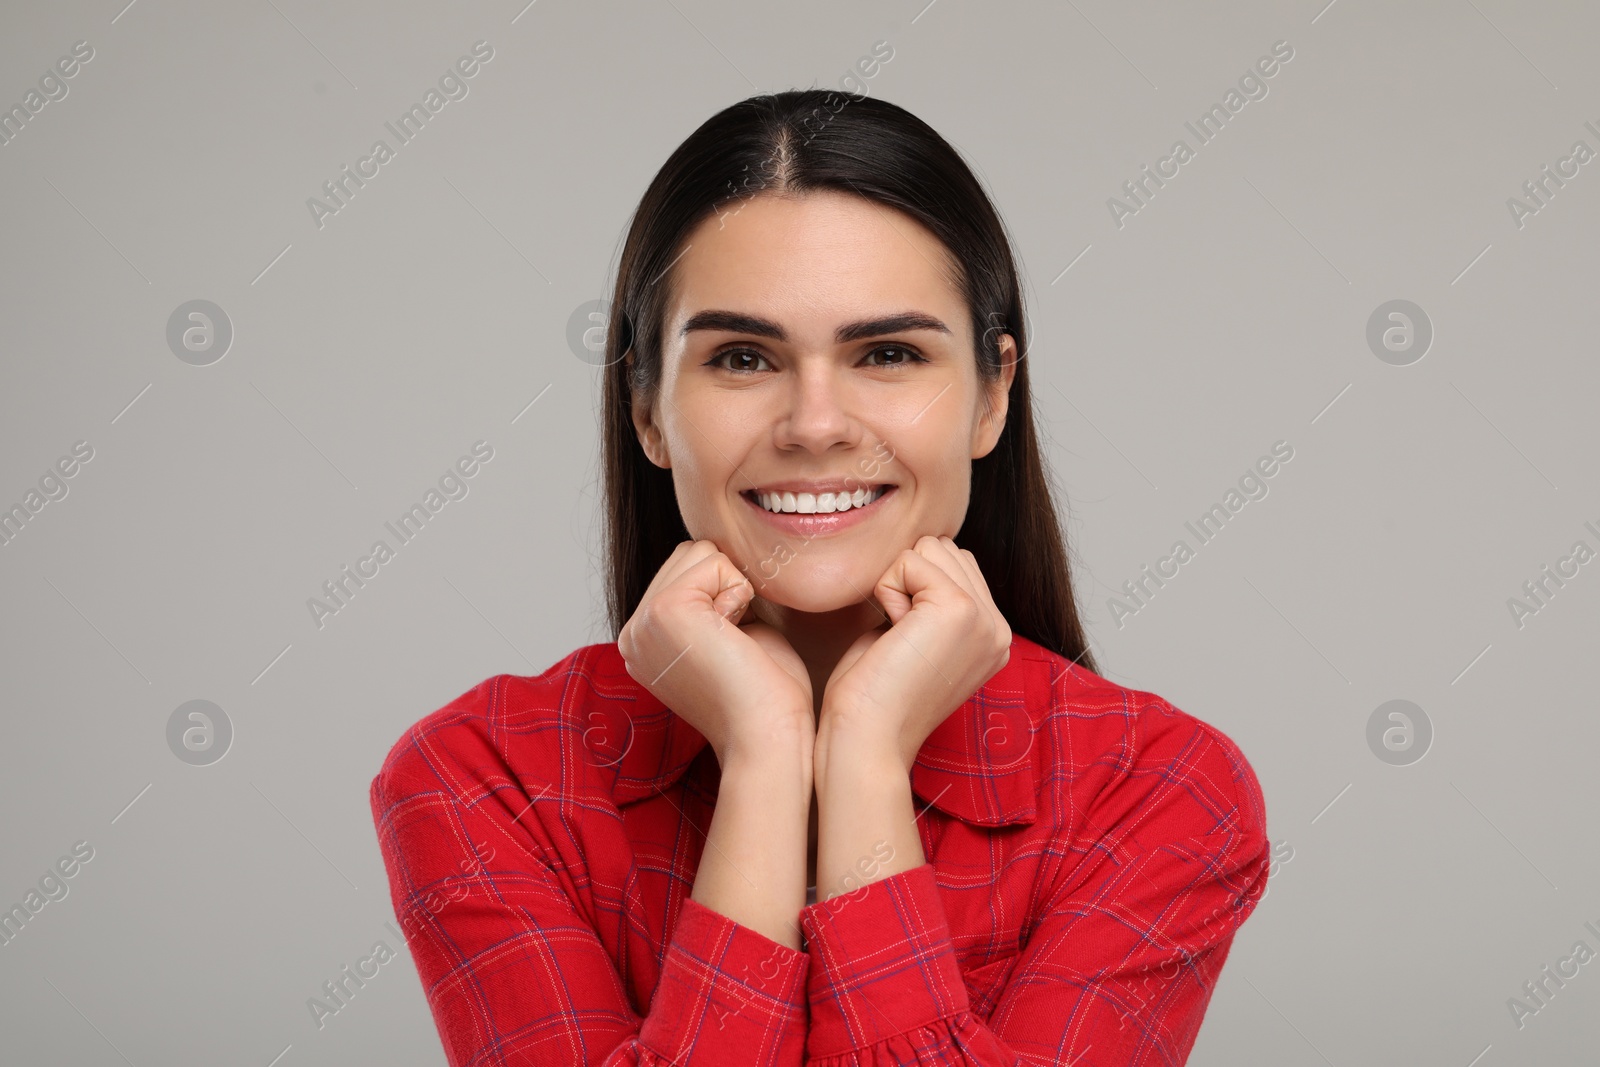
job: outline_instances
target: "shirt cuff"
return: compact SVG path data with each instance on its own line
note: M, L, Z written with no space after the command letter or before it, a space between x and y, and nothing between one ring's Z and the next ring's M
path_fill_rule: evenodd
M969 998L950 937L947 919L930 862L803 908L800 919L811 959L807 991L810 1015L807 1055L814 1059L869 1046L900 1033L969 1011Z
M802 1062L806 1031L805 986L810 959L806 953L779 943L686 896L668 947L660 979L637 1040L663 1059L687 1067L716 1067L733 1062L761 1067L797 1066Z

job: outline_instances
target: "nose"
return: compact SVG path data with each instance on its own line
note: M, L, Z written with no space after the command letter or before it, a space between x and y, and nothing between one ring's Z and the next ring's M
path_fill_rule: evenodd
M781 404L782 410L775 427L775 444L782 449L802 449L820 454L840 445L853 446L860 435L860 422L850 413L854 398L848 381L830 362L818 360L811 365L802 364L788 379Z

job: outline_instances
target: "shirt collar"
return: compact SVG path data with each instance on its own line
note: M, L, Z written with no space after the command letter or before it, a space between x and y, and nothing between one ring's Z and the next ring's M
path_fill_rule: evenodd
M1033 823L1036 818L1036 748L1050 705L1050 661L1060 658L1026 638L1013 634L1009 661L933 731L919 751L910 776L912 791L921 802L967 823L986 827ZM687 722L672 712L628 674L615 642L591 646L585 671L596 700L584 703L582 730L587 750L599 766L617 769L612 794L619 807L651 797L681 778L709 743Z

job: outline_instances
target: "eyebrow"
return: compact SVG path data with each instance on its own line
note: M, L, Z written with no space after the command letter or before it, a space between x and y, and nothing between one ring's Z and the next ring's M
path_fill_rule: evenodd
M873 319L862 320L841 325L835 329L835 342L842 343L911 330L930 330L950 334L950 330L940 319L922 312L910 311ZM698 330L726 331L768 337L781 342L788 339L782 327L775 322L757 316L731 311L712 309L698 312L685 321L680 337Z

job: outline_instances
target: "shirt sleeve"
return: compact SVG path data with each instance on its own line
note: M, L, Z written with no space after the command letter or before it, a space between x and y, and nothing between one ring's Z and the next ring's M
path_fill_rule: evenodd
M1230 740L1205 728L1202 740L1163 768L1154 768L1094 816L1114 820L1084 829L1086 851L1052 891L1036 922L984 1018L974 1013L952 941L931 862L806 908L800 920L812 958L808 984L811 1018L808 1052L810 1067L890 1067L894 1065L1169 1067L1185 1063L1235 934L1265 889L1269 852L1262 799L1253 772ZM1232 798L1232 807L1216 807L1217 798Z
M730 1063L799 1067L804 1054L808 957L686 897L673 928L647 1015L638 1015L606 947L569 898L546 856L556 855L539 840L539 818L522 816L533 803L558 804L554 797L529 796L474 731L425 731L420 724L394 750L371 786L370 799L396 915L400 921L451 1067L604 1065L608 1067L716 1067Z

